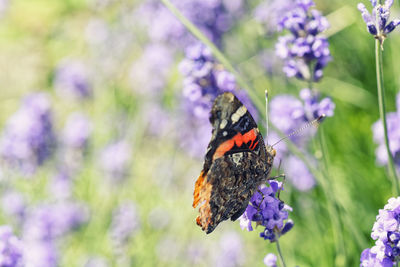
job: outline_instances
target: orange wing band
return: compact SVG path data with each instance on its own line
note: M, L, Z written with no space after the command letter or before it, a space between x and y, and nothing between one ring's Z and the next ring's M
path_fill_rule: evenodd
M247 143L251 142L249 146L250 150L254 150L259 141L255 142L254 142L257 138L257 133L256 128L253 128L253 129L242 135L241 133L237 133L234 137L222 143L216 150L213 156L213 160L223 156L225 153L232 149L235 145L235 143L237 147L241 147L243 143Z
M209 202L211 195L212 187L211 183L207 182L207 175L202 171L196 182L195 187L194 194L193 207L196 208L200 204L199 210L200 214L196 219L197 224L202 227L203 230L206 230L211 222L211 210Z

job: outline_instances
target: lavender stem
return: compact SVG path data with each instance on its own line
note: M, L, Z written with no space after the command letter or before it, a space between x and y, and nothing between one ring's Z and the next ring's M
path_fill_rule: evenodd
M277 250L281 261L282 262L282 266L285 267L286 267L286 266L283 256L282 252L280 248L279 242L279 238L277 238L276 241Z
M383 78L383 69L382 52L380 40L376 40L375 43L376 73L377 84L378 98L380 118L382 122L384 131L384 137L386 149L388 156L388 164L389 174L392 181L392 193L397 196L400 195L399 184L397 175L396 170L394 164L393 157L390 151L387 126L386 115L385 100Z

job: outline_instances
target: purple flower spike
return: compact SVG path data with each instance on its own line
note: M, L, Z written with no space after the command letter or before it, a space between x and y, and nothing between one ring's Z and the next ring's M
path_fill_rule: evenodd
M275 254L271 253L267 254L264 258L264 264L268 267L277 267L277 256Z
M27 216L27 220L24 221L23 232L24 240L46 242L62 236L76 229L88 221L89 215L87 207L80 203L66 202L58 202L60 203L48 204L44 204L33 208Z
M242 229L247 229L249 232L253 230L251 222L254 222L265 227L265 230L260 235L263 239L267 239L273 242L282 235L287 232L292 228L293 224L292 220L288 220L288 211L292 211L292 208L286 205L276 197L276 194L283 189L282 183L270 179L269 183L269 187L262 185L252 197L246 210L240 218L239 218Z
M297 189L301 191L308 191L315 186L315 179L306 166L303 161L293 155L289 155L283 162L283 168L287 178L293 185Z
M55 146L55 136L53 132L53 127L52 114L49 100L47 95L43 93L36 93L25 98L19 110L11 116L6 124L3 134L0 140L0 155L9 166L21 170L23 173L30 174L34 172L38 166L42 165L52 154Z
M211 127L209 123L209 115L214 99L220 94L227 91L232 92L242 101L256 121L258 118L256 110L245 91L239 89L233 74L225 70L213 57L210 50L200 42L186 49L186 58L180 63L179 68L184 77L183 86L183 100L182 105L186 115L185 125L184 129L189 129L191 132L180 131L181 136L180 140L187 140L188 142L180 143L183 148L191 154L198 157L203 156L211 135ZM201 136L194 136L197 132Z
M101 167L105 173L107 177L113 181L119 182L123 180L128 175L129 171L129 165L131 158L131 149L130 144L122 140L115 143L108 145L103 151L100 156L100 161Z
M266 30L267 34L271 34L277 31L279 22L282 14L284 14L290 10L291 10L295 0L265 0L260 3L253 11L253 15L257 21L261 22Z
M363 19L366 24L368 32L373 35L376 39L380 40L381 45L389 33L393 31L400 23L400 19L395 19L389 22L390 9L393 4L393 0L386 0L384 5L378 4L376 0L371 0L372 8L372 15L367 9L363 3L358 3L357 7L361 13Z
M171 1L183 14L187 18L193 23L211 40L218 45L220 44L223 34L228 31L243 13L243 8L245 1L241 0L230 1L212 0L205 1L201 0L172 0ZM188 33L182 24L170 13L168 9L157 1L147 1L141 8L138 13L139 21L146 26L151 40L157 42L164 41L183 47L192 44L195 40L192 35Z
M68 117L63 133L63 140L66 146L73 149L80 149L84 150L87 148L88 142L90 136L92 131L92 127L90 122L88 118L83 114L77 113L73 113Z
M313 1L309 0L297 0L290 10L281 18L278 28L281 30L287 29L291 34L279 38L276 47L276 54L286 62L282 71L289 77L296 77L299 79L310 81L316 81L320 80L323 74L323 69L331 59L328 42L326 38L318 35L329 27L327 19L317 10L310 10L310 7L314 5Z
M286 134L288 134L310 122L324 114L329 117L333 116L335 105L330 98L324 98L320 100L319 92L305 88L300 91L300 100L291 95L279 95L273 98L270 104L270 112L271 122L279 129ZM301 146L303 146L315 132L315 128L309 127L300 135L291 136L292 141Z
M113 213L113 216L110 228L110 236L113 241L117 247L124 245L134 233L134 232L138 230L140 226L140 222L138 216L135 203L130 202L126 202L118 207Z
M4 193L1 200L1 205L2 209L6 215L14 217L18 222L22 222L24 218L27 206L27 205L26 201L24 197L21 193L14 191L9 191L5 193Z
M0 266L5 267L23 267L23 249L21 241L14 235L11 227L7 225L2 225L4 226L0 226Z
M89 76L88 71L86 67L83 62L75 60L63 60L57 67L54 80L54 86L57 93L62 97L71 97L79 99L84 99L90 97L92 93L92 89L89 80Z
M223 235L220 241L220 249L216 258L213 266L218 267L227 267L242 266L244 258L242 241L240 237L241 236L234 232L228 232Z
M371 236L375 241L375 245L370 249L366 249L362 252L360 260L361 262L360 266L370 267L371 266L392 266L400 262L400 233L399 229L400 207L400 197L395 198L391 197L388 201L384 208L379 210L379 214L376 218L376 221L373 226Z
M388 134L390 150L393 156L394 162L397 168L400 169L400 122L399 124L400 118L400 92L397 96L397 112L393 112L387 113ZM379 120L373 124L372 128L374 140L378 145L376 152L377 162L381 165L387 165L388 159L385 145L383 129L382 122Z
M25 266L40 267L38 266L45 267L55 267L59 266L60 257L54 242L50 241L35 241L29 240L24 243L24 261L30 264Z

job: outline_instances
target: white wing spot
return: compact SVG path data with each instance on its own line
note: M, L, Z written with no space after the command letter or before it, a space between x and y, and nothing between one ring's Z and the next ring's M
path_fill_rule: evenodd
M231 117L232 123L236 123L247 111L247 108L243 105L239 107L235 112L236 113L233 113Z
M223 136L227 136L227 131L224 131L223 134Z
M240 116L236 113L234 113L231 117L232 123L236 123L240 118Z
M223 119L220 124L220 129L224 129L226 126L228 122L226 119Z

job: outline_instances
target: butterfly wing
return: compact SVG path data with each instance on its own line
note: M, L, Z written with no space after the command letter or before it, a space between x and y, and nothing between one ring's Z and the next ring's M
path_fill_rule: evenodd
M273 156L267 153L263 139L254 120L243 104L231 93L225 93L218 96L214 103L211 113L210 121L213 127L212 136L205 158L203 169L195 185L193 207L197 207L200 203L199 214L196 220L198 225L202 227L207 233L211 233L221 221L229 219L235 220L242 214L255 190L262 181L266 180L271 168Z
M210 169L206 174L202 173L196 183L196 187L193 206L196 207L200 202L199 215L196 220L198 225L207 233L211 233L220 222L229 219L235 220L243 213L248 204L249 200L258 186L267 176L269 170L265 162L261 160L259 156L252 152L240 152L220 157L212 162Z

